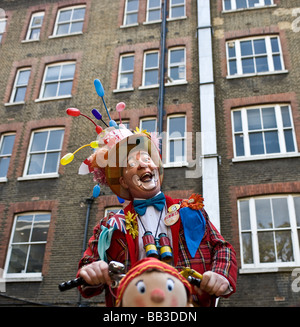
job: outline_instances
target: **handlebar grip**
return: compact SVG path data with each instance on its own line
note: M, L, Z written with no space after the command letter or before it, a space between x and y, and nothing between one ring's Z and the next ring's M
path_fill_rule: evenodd
M196 285L194 286L200 287L201 279L196 278L191 276L188 276L187 280L189 281L191 285Z
M78 277L78 278L61 283L58 287L61 292L72 289L73 288L80 286L87 283L85 281L82 277Z

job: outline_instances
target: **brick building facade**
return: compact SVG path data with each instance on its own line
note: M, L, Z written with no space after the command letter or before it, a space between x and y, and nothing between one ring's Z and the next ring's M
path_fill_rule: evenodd
M75 276L78 262L82 254L86 222L88 238L92 233L93 226L110 210L122 206L108 188L102 187L100 197L91 200L93 183L92 176L78 176L78 167L91 152L86 148L77 153L73 162L67 166L59 165L58 159L63 155L91 142L96 136L93 125L82 117L68 117L65 110L73 106L92 118L91 111L95 107L106 117L104 106L94 90L93 79L100 78L105 90L105 97L112 119L119 120L115 107L121 100L127 104L121 119L133 129L158 123L159 69L161 42L161 1L32 0L25 1L2 1L0 12L0 164L0 266L4 271L6 292L0 292L0 305L30 305L34 304L75 305L82 300L75 289L60 294L56 285ZM209 189L216 193L206 202L206 208L223 235L234 245L238 256L239 272L237 293L230 298L218 301L220 306L298 305L293 271L299 264L300 205L299 160L300 134L298 45L297 1L216 1L168 0L167 5L165 56L163 131L167 136L163 146L164 170L164 192L170 196L185 198L193 192L209 194ZM194 159L200 146L195 137L196 132L204 132L207 117L204 110L212 100L216 118L208 112L209 119L215 119L216 148L203 151L203 178L186 178L186 173L194 171L187 164ZM213 51L210 60L214 67L212 80L206 80L202 75L210 45ZM171 145L175 141L186 148L192 144L192 154L176 152ZM212 179L204 170L212 160L217 169ZM287 208L287 219L277 217L275 208ZM180 136L175 139L169 132L177 126L180 122ZM102 305L102 296L87 301L91 305ZM207 96L206 89L211 86L216 97ZM191 142L186 139L184 132L193 132ZM259 203L267 214L260 218ZM211 14L201 18L201 11L208 10ZM202 38L208 30L213 39ZM205 22L210 15L211 25ZM251 130L250 122L257 126ZM255 2L261 5L252 8Z

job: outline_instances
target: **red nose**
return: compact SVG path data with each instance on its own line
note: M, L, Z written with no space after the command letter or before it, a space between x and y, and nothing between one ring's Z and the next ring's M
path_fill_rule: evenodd
M151 300L154 302L158 303L163 302L165 298L165 294L163 290L159 289L154 289L150 294Z

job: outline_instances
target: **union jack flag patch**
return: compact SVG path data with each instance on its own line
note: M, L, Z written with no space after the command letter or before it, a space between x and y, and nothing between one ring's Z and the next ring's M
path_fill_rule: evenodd
M107 222L111 227L114 227L114 229L118 229L119 230L125 234L126 234L126 227L124 211L122 210L120 210L120 211L113 215Z

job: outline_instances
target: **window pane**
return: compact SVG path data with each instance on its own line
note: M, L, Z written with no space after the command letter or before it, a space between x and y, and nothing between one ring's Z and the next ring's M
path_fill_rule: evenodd
M234 75L237 74L237 69L236 60L231 60L230 59L229 64L230 75Z
M161 14L160 10L151 10L148 14L148 19L149 21L153 21L160 20Z
M158 70L153 70L151 71L146 71L145 74L145 83L146 87L148 85L153 85L158 84Z
M236 156L243 156L245 155L244 148L244 138L242 134L237 134L239 135L235 135L235 140L236 152Z
M141 124L142 130L144 130L144 129L148 131L149 132L156 132L156 119L152 119L154 120L143 120Z
M65 23L67 24L61 24L58 26L56 34L59 35L63 35L68 34L70 23Z
M133 11L138 10L138 5L139 1L137 0L127 0L127 11Z
M252 46L252 42L250 41L242 41L240 42L241 54L243 56L248 56L253 54Z
M44 151L46 149L46 145L48 134L48 132L35 132L34 134L32 143L30 152L40 151Z
M262 133L251 133L250 135L249 133L250 149L251 155L253 155L264 154L264 150L263 139Z
M181 162L185 160L184 152L184 141L182 140L177 140L173 141L170 141L170 162Z
M31 240L29 240L32 223L33 216L32 215L29 215L25 216L18 216L17 218L14 235L13 239L13 243L29 242Z
M260 261L261 263L268 262L274 262L276 261L275 254L273 232L259 232L258 235L259 251Z
M247 5L246 0L236 0L236 5L237 9L246 8L247 8Z
M169 119L169 133L170 137L184 137L185 131L185 117L174 117Z
M277 130L273 132L266 132L264 133L266 149L266 153L279 153L280 151L278 136Z
M137 23L138 19L138 15L135 13L133 14L127 14L126 21L126 25L134 24Z
M34 28L36 29L32 29L30 33L29 39L32 40L38 40L40 35L40 29L38 28Z
M257 227L258 229L273 228L272 217L271 208L271 204L269 199L256 199L255 202L256 213Z
M61 82L59 85L59 87L58 96L69 95L71 95L72 88L73 82L71 81L67 81L69 82Z
M59 153L55 152L53 153L48 153L46 154L46 158L45 167L43 173L47 174L48 173L53 173L57 172L58 163L59 157Z
M57 21L61 22L66 21L70 21L71 18L72 10L63 10L65 11L60 11L59 16L59 20Z
M274 70L282 70L281 59L280 60L280 55L273 55Z
M276 36L275 38L271 38L271 42L272 52L274 53L279 52L279 48L278 39Z
M11 155L15 138L15 135L7 135L3 137L3 140L2 145L0 151L0 155L7 155L7 154Z
M20 273L25 272L25 266L28 248L28 245L13 245L12 248L10 260L8 270L7 272L10 273Z
M50 214L40 214L36 215L34 220L33 229L32 233L31 242L43 241L47 241L47 236L49 227L50 219Z
M254 45L254 53L257 54L264 54L268 51L266 51L265 39L258 39L260 40L255 40L253 41Z
M242 126L241 111L235 111L233 112L234 124L234 131L237 132L241 132L242 130Z
M259 72L264 72L269 71L268 63L267 58L268 57L259 57L255 58L256 67L256 71Z
M20 102L24 101L27 87L18 87L16 90L14 98L14 100L12 101L16 102Z
M178 63L183 63L184 61L184 51L185 53L184 49L179 49L177 50L172 50L170 53L170 62L171 64Z
M231 10L231 0L224 0L224 6L225 8L223 9L227 10Z
M263 127L266 128L277 128L276 118L275 113L275 108L271 107L269 108L264 108L262 109Z
M249 58L247 59L242 59L242 64L243 74L254 73L255 71L254 67L254 63L253 58Z
M9 168L10 157L3 157L1 158L0 159L0 179L1 177L5 177L7 176L8 166Z
M23 84L27 85L28 83L29 78L30 74L30 70L23 70L25 71L20 71L19 74L18 78L17 85L25 85Z
M132 73L128 73L126 74L122 74L120 77L120 88L128 88L132 87L133 78L133 74Z
M44 154L37 154L35 155L31 155L30 161L28 169L28 175L35 174L41 174L42 172L43 165L44 159Z
M45 250L45 244L35 244L30 246L30 250L27 268L26 271L28 273L37 272L41 272L42 270L43 261Z
M146 59L145 68L154 68L158 67L158 53L151 53L146 55Z
M279 231L275 233L276 242L277 254L277 261L282 262L287 262L294 261L293 251L293 247L291 237L291 232L289 231Z
M184 16L185 13L184 6L179 6L177 7L173 7L171 10L171 17L173 18L180 17Z
M32 21L32 27L34 27L41 26L43 21L44 13L43 13L39 16L35 16Z
M249 205L249 201L240 201L240 207L241 225L241 230L249 230L251 229L250 222L250 216Z
M261 129L261 125L260 110L258 109L250 109L252 110L247 110L248 128L250 130L254 130Z
M300 227L300 197L294 197L295 210L296 214L297 226ZM299 237L299 241L300 243L300 239Z
M149 8L158 7L160 6L160 1L162 0L149 0Z
M123 72L124 71L132 71L134 68L134 56L125 56L127 57L122 57L121 71Z
M75 22L77 23L73 23L72 22L71 27L70 33L75 33L82 32L83 24L83 22Z
M284 130L285 143L286 147L286 151L289 152L294 152L295 150L295 148L293 134L292 130Z
M279 228L290 227L290 222L288 206L286 198L275 198L273 199L272 200L273 212L275 228Z
M47 150L52 150L61 149L62 140L64 133L64 131L62 130L52 130L54 131L50 131L50 134L48 143Z
M48 67L47 70L46 77L45 81L55 81L59 79L59 75L61 66L50 66L52 67Z
M83 19L84 19L85 12L85 8L76 8L78 9L74 9L72 20Z
M253 7L256 5L254 4L259 4L260 0L249 0L249 7Z
M253 263L253 259L252 244L252 240L251 233L242 233L242 237L243 253L243 260L245 264L249 264Z
M228 42L228 54L229 58L235 58L236 56L235 43L233 42Z
M61 77L59 78L64 79L73 79L75 71L75 64L66 64L68 65L64 65L62 66Z
M47 84L45 85L43 97L46 98L48 98L55 97L57 93L58 83L50 83L52 84Z
M288 106L284 106L280 108L282 109L281 110L283 125L283 127L290 127L292 126L291 123L289 108Z

